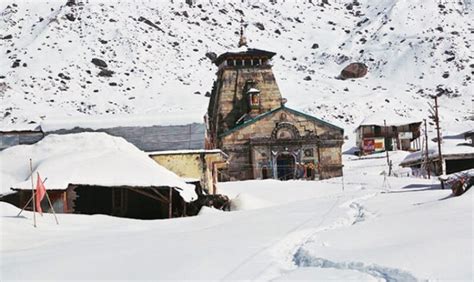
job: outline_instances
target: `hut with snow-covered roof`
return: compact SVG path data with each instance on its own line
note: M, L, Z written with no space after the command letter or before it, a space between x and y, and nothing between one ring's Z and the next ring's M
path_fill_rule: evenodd
M56 212L88 214L104 214L134 218L147 219L166 218L172 216L180 216L186 214L186 203L198 198L194 190L194 186L186 183L174 173L159 165L151 159L143 152L122 138L111 136L105 133L89 132L76 134L58 135L49 135L34 145L13 147L0 152L0 161L10 165L2 170L2 174L9 176L12 190L18 192L14 195L9 195L2 198L22 208L31 197L31 177L35 177L37 172L46 180L45 185L55 208ZM33 173L30 172L29 161L30 157L33 161ZM44 205L46 211L49 206ZM7 194L8 190L1 193ZM5 189L5 183L1 186Z
M441 163L437 143L430 141L428 151L423 150L409 154L400 164L399 166L411 168L414 175L425 174L425 171L429 168L431 173L435 175L442 175L442 168L446 168L446 174L450 174L474 168L474 146L470 143L465 142L464 135L449 136L445 136L442 141L441 146L442 159L443 163Z
M60 135L87 132L103 132L110 135L123 138L141 150L149 153L153 160L181 176L190 180L195 184L199 183L202 188L210 193L216 193L217 175L217 167L221 168L226 166L226 155L221 152L217 153L212 150L205 150L205 125L197 121L187 114L166 113L161 115L104 117L93 117L71 118L58 120L48 119L35 126L34 132L31 125L27 125L28 133L20 132L11 132L2 137L3 146L0 150L20 144L32 144L37 142L47 135L56 134ZM4 130L8 130L18 129L18 125ZM201 171L200 175L196 175L195 171Z
M422 122L416 119L405 118L388 112L379 112L366 117L355 130L356 136L356 145L359 149L361 154L368 154L376 152L398 150L415 151L419 150L421 146L420 135L420 126Z

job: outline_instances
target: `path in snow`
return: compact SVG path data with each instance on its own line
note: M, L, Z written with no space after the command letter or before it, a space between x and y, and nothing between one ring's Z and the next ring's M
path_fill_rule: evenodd
M301 247L294 255L294 263L299 267L307 267L330 268L341 270L353 270L368 274L376 278L383 279L386 281L418 281L418 279L408 272L403 270L381 266L375 264L367 265L361 262L336 262L332 261L322 258L312 256L308 251Z
M361 262L354 261L344 262L337 262L312 255L307 249L309 245L308 243L312 243L316 241L316 234L322 231L350 226L364 221L375 215L366 209L359 201L364 200L374 197L378 195L377 193L360 197L354 200L349 201L344 204L340 205L340 207L349 206L349 217L341 220L337 220L335 223L324 229L316 232L302 242L294 253L292 259L292 261L297 268L304 267L329 268L337 270L352 270L367 274L377 279L382 279L385 281L417 281L418 279L410 273L400 269L382 266L375 264L367 265Z
M350 226L366 220L368 218L375 216L362 205L361 201L377 196L379 193L372 193L359 197L355 198L338 205L341 196L337 197L334 203L322 217L316 227L308 229L299 229L314 218L314 216L304 222L296 227L284 237L274 244L272 244L272 250L278 261L272 261L254 278L258 280L272 280L291 270L293 270L297 267L306 267L300 261L298 254L306 252L305 248L308 243L315 243L317 234L321 232ZM322 226L332 213L337 213L336 206L340 209L349 209L344 217L339 217L327 225ZM341 267L335 269L350 270L357 270L357 268ZM366 271L365 273L371 275L370 271ZM265 251L260 249L259 253ZM323 241L321 244L326 245Z

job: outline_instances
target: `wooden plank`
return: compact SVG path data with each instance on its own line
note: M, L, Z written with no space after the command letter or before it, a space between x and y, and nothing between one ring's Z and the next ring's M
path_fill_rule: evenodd
M167 202L168 201L164 201L158 197L150 193L140 190L131 188L130 188L126 188L132 191L143 195L156 200L158 201L166 204Z
M157 188L151 188L151 190L155 192L158 196L159 197L165 202L168 203L169 201L169 199L160 193Z

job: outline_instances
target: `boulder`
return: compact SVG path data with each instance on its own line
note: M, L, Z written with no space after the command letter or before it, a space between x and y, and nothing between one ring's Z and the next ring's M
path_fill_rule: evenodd
M98 67L103 68L107 68L107 66L106 62L102 60L97 58L93 58L91 61L92 63Z
M359 63L355 62L357 63L351 63L347 66L341 71L340 78L343 79L359 78L364 77L367 73L368 69L366 65L363 63Z

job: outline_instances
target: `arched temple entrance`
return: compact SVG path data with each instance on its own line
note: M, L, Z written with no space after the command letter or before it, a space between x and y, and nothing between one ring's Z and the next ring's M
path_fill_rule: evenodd
M279 180L285 180L294 179L295 177L295 157L290 154L286 153L282 153L284 154L280 154L277 158L277 175Z

